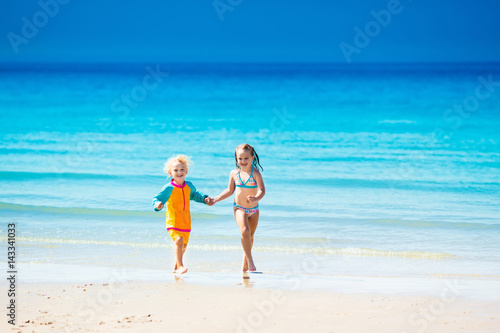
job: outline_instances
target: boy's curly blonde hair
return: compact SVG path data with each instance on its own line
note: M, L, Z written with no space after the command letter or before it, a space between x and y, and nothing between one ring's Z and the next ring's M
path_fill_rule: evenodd
M170 171L173 167L174 163L179 162L185 165L188 172L189 168L192 164L191 158L185 155L174 155L168 159L165 163L164 165L163 172L168 174L169 175L170 175Z

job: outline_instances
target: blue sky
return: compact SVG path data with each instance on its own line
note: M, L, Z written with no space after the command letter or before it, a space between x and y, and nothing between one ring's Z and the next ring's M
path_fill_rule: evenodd
M38 1L2 0L0 5L1 61L59 61L124 62L133 61L150 62L364 62L447 61L500 61L500 1L494 0L467 1L463 0L392 0L388 1L348 0L269 1L259 0L185 0L179 1L161 0L130 1L122 0L44 0ZM378 13L380 22L371 13Z

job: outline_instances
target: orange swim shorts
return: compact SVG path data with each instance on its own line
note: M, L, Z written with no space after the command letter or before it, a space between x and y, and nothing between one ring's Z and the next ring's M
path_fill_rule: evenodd
M190 229L182 229L170 227L166 229L174 241L178 238L183 236L184 244L187 245L189 241Z

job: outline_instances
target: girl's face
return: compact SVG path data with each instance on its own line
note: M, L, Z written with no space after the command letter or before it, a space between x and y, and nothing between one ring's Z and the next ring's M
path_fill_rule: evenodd
M249 150L244 150L238 149L236 152L236 159L238 164L241 169L246 170L250 170L254 157Z
M180 162L176 162L169 171L169 175L175 180L173 181L179 185L185 184L184 183L184 179L188 172L187 166L184 163Z

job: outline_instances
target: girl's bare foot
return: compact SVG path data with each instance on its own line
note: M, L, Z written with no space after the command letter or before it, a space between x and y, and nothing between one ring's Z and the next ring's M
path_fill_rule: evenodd
M187 272L189 270L186 267L182 266L181 266L174 272L178 274L183 274Z
M248 262L245 255L243 257L242 271L245 272L249 271L248 270Z
M248 271L251 272L255 272L257 270L253 262L253 260L248 260Z

